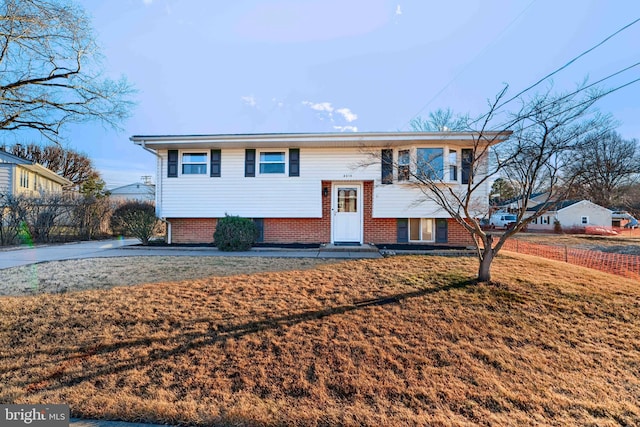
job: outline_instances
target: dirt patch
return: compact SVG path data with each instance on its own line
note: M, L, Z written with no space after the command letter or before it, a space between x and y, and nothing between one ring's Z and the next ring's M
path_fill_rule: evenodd
M99 258L49 262L0 270L0 295L31 295L41 293L60 293L96 289L108 289L118 286L129 286L148 283L167 282L206 278L212 276L228 276L240 274L250 274L259 272L301 270L312 268L319 265L334 263L337 260L308 258L226 257L188 257L154 256L152 257L127 257Z

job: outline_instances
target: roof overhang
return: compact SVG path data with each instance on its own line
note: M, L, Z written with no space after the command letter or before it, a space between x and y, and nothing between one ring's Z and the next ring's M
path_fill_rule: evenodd
M19 164L18 166L29 170L52 181L56 182L65 187L73 185L73 182L65 178L58 175L52 171L36 163L32 164Z
M221 148L225 147L242 148L313 147L389 147L438 142L454 145L467 146L479 140L483 144L493 145L505 141L512 134L510 130L500 132L485 132L481 134L476 132L386 132L348 133L252 134L192 135L134 135L129 139L136 144L152 150L188 148Z

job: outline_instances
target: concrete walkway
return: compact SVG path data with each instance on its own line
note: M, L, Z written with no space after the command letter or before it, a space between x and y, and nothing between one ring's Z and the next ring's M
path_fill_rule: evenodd
M22 266L44 262L86 258L109 257L138 256L221 256L262 257L294 257L355 259L362 258L381 258L380 254L375 248L361 247L331 247L308 249L256 248L242 252L223 252L211 247L138 246L138 239L113 239L115 240L96 241L61 244L43 245L32 247L22 247L0 250L0 269Z
M110 256L104 254L110 251L139 243L137 239L113 239L115 240L93 241L63 244L41 245L31 247L27 246L23 246L16 248L6 248L0 251L0 269L20 266L50 261L54 261L83 258L90 258L100 256Z

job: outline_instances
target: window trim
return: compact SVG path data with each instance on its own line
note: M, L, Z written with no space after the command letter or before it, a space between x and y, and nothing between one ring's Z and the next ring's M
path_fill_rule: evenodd
M589 216L581 216L581 224L584 225L588 225L589 223Z
M408 218L407 229L407 237L409 243L430 243L435 242L436 238L436 218L413 218ZM420 227L419 234L420 238L419 240L415 240L411 238L412 232L412 228L411 226L412 220L416 220L420 220ZM431 240L422 240L423 232L423 225L426 221L424 220L431 220Z
M398 182L407 182L411 180L411 174L410 170L411 166L411 149L403 149L397 149L398 161L398 174L397 178ZM406 152L406 160L404 156Z
M209 154L206 150L181 150L179 157L179 170L181 176L207 176L209 172L209 163L210 159ZM204 165L204 172L200 173L184 173L184 165ZM202 154L206 157L203 162L184 162L184 156L190 154Z
M412 172L417 174L418 152L419 149L437 149L442 150L441 162L442 166L441 176L434 179L434 182L445 184L462 184L462 178L461 151L466 149L456 145L443 144L430 146L422 145L415 145L402 147L398 147L394 153L397 157L397 175L396 179L398 183L410 183L415 181ZM401 153L408 152L408 163L401 162ZM455 152L455 162L451 162L451 154ZM451 173L453 169L456 179L451 179Z
M272 148L274 149L262 149L256 150L256 157L255 161L256 167L256 175L265 176L288 176L289 169L288 166L289 157L288 153L288 149ZM278 153L283 155L282 161L274 162L262 162L262 155L267 153ZM262 172L262 164L283 164L283 172Z

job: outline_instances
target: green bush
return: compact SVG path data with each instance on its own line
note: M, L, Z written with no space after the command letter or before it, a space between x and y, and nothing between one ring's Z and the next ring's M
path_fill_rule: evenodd
M259 234L259 230L253 221L249 219L236 216L230 216L228 215L218 220L214 234L214 243L221 251L242 251L250 249L257 239Z
M158 223L158 220L155 214L155 208L153 204L144 202L134 201L130 201L121 205L114 211L110 220L110 225L113 232L127 236L132 236L139 239L143 245L147 245L155 230Z

